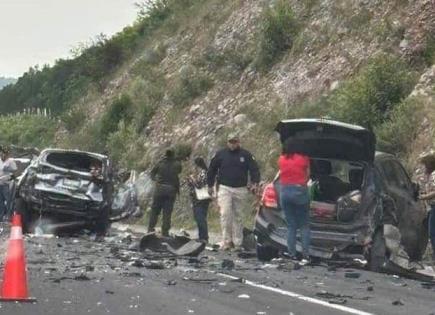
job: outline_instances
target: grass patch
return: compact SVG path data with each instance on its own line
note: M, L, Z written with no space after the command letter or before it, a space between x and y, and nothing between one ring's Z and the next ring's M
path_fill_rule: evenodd
M214 86L214 82L209 75L193 67L187 67L182 69L180 74L174 86L169 95L170 99L175 105L180 107L184 107L188 105L196 98L205 94L209 90Z
M13 144L18 146L27 147L27 146L32 147L42 148L50 146L53 144L56 131L58 127L58 122L54 119L42 116L21 114L23 115L9 116L0 116L0 144L10 145Z
M144 158L146 151L146 147L144 146L143 139L138 135L134 126L125 124L123 120L119 124L117 131L111 133L108 137L106 146L114 163L120 168L142 170L148 166Z
M132 82L129 89L129 94L134 104L133 105L134 116L132 122L136 127L137 132L141 132L145 129L157 110L165 94L165 81L163 76L157 71L153 69L153 71L148 71L148 76L144 74L143 76L136 77ZM151 78L148 80L144 78Z
M426 39L425 44L424 50L422 54L423 59L426 65L430 66L434 64L435 64L435 35L433 34L429 34Z
M276 0L273 5L265 8L262 15L260 24L259 43L258 52L255 58L255 67L262 71L265 71L278 61L285 51L291 48L294 40L299 31L300 26L291 7L290 2L285 0Z
M253 60L252 56L248 53L243 53L239 51L232 49L226 49L222 52L219 53L212 49L208 49L202 58L203 62L199 61L197 65L208 66L211 71L215 71L219 69L224 67L239 73L246 69Z
M106 138L112 133L118 130L118 126L121 120L128 124L133 118L133 103L129 95L125 94L121 94L117 99L115 99L104 114L101 121L101 135Z
M399 155L400 156L407 156L410 152L411 147L410 145L418 135L418 127L423 119L424 113L424 103L422 99L418 97L410 97L393 108L388 119L382 124L375 129L377 137L377 146L379 150Z
M329 108L328 115L335 119L364 126L368 128L372 128L379 125L389 118L390 113L394 106L400 103L412 90L416 82L416 74L410 69L408 65L398 58L394 56L386 54L381 54L371 60L355 77L344 84L325 100L324 106Z

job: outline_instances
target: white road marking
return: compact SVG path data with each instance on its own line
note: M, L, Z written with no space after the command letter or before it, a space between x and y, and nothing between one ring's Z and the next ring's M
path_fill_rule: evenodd
M11 230L10 240L18 240L23 238L22 233L22 228L18 226L13 226L12 225Z
M276 293L294 298L305 301L311 303L320 305L329 308L342 311L350 314L361 315L374 315L374 314L348 307L340 305L335 304L331 304L325 301L314 298L309 297L293 292L271 287L253 282L249 280L243 280L245 284L253 287L258 288ZM221 273L217 273L217 275L227 278L235 280L241 278Z

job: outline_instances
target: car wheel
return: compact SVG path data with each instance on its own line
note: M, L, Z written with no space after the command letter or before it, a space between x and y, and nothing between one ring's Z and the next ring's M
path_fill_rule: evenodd
M22 223L22 227L23 233L28 233L30 232L30 228L33 222L33 217L30 206L23 198L19 197L18 197L15 202L15 208L17 212L21 215Z
M256 251L258 260L263 261L269 261L274 258L278 257L279 252L278 249L258 243L256 245Z
M387 250L383 234L383 230L381 229L375 233L370 251L369 258L369 269L374 272L382 272L384 269L384 265L386 261L387 255Z

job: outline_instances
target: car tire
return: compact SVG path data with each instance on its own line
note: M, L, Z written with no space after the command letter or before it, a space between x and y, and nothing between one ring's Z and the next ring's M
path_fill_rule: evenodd
M369 255L369 269L374 272L381 272L384 270L384 266L387 258L387 250L383 234L383 230L380 229L375 233Z
M278 257L279 251L279 250L270 246L265 245L258 243L256 245L256 252L258 260L263 261L269 261L274 258Z
M17 212L17 213L21 215L22 223L22 227L23 233L27 233L31 232L30 229L33 222L33 217L30 206L23 198L19 197L17 197L15 203L15 208Z

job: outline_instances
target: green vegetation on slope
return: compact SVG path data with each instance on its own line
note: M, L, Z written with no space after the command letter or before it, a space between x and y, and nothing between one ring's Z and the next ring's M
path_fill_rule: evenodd
M353 77L342 83L340 87L328 95L321 97L313 102L304 102L294 105L278 103L274 106L272 111L265 112L258 108L254 111L247 109L246 110L251 119L256 122L256 128L250 132L254 140L247 136L249 144L255 147L255 143L268 143L267 139L273 139L273 129L278 121L284 118L316 118L325 117L363 126L374 130L378 139L378 149L396 154L405 157L409 152L411 141L416 138L417 126L422 117L423 107L420 98L407 98L416 83L416 74L408 64L393 55L387 54L380 54L370 59ZM275 142L270 145L265 145L255 149L259 160L268 177L273 176L276 169L275 158L279 152L275 147L279 145Z
M222 82L232 80L237 81L246 69L250 71L260 70L257 77L261 80L273 74L268 72L272 66L287 56L296 60L306 45L310 45L309 19L322 8L320 1L304 1L301 12L293 9L291 1L279 0L264 4L263 10L256 22L258 26L252 41L241 47L226 47L218 51L212 44L217 30L233 12L230 8L237 7L239 1L193 0L159 0L143 2L139 7L138 19L134 24L111 38L99 37L91 44L76 51L76 58L69 60L59 60L54 67L32 68L20 78L16 84L0 91L0 108L2 113L16 112L28 107L46 107L61 120L61 130L67 131L57 144L62 146L110 152L116 161L129 161L127 167L145 167L149 163L144 157L148 149L143 144L147 136L147 127L154 115L164 105L168 110L166 125L176 124L182 117L184 108ZM255 109L247 107L240 112L247 110L256 125L254 133L265 142L271 136L273 125L283 117L313 117L328 116L334 119L362 125L375 130L378 135L380 149L406 155L407 143L413 135L411 122L418 122L421 107L417 99L405 100L415 84L417 74L415 65L404 61L393 54L381 53L371 59L334 91L314 101L304 102L297 106L277 103L274 114L263 112L260 103ZM102 90L124 63L130 65L128 82L112 96L104 100L105 111L93 117L91 122L86 121L89 105L93 102L83 101L83 96L93 90L95 100L102 95ZM366 22L374 17L366 9L355 15L352 4L342 1L330 6L344 14L344 25L352 30L351 36L359 36L358 27L368 27ZM179 69L168 73L161 66L161 61L170 54L169 49L177 36L184 38L193 32L195 40L183 41L176 53L189 55L188 62L179 65ZM316 39L329 43L338 41L341 37L334 35L337 26L331 23L321 27L330 27L329 33ZM427 65L433 61L433 41L430 36L421 57ZM272 147L264 146L258 155L267 159ZM198 44L203 47L193 47L193 43ZM393 132L400 125L400 132ZM172 38L169 42L161 39Z
M47 117L34 115L17 115L15 116L0 116L0 144L8 145L13 144L20 146L30 146L40 148L44 148L51 145L54 139L55 133L58 127L58 123L53 119Z
M0 93L0 114L17 112L27 108L47 108L54 114L61 114L71 106L77 99L85 94L91 84L102 90L106 84L106 80L120 65L131 57L141 43L152 35L154 31L168 19L178 13L180 9L186 10L194 3L202 0L165 0L147 1L141 4L137 22L110 38L100 35L90 44L78 49L74 53L77 57L66 60L60 58L53 67L46 66L30 68L23 76L19 78L15 85L5 87Z
M257 55L256 54L255 65L261 70L267 70L282 56L285 51L291 48L295 37L299 30L299 26L289 1L283 0L277 0L273 5L264 9L261 19L261 26L259 35Z

